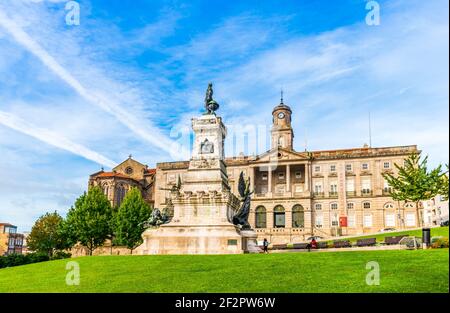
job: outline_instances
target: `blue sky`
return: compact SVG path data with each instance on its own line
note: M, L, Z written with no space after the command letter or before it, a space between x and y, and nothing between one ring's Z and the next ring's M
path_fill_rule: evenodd
M368 111L372 118L372 146L383 146L417 144L429 157L433 165L448 162L448 107L449 101L448 80L448 1L380 1L380 26L366 25L366 1L143 1L90 1L80 0L80 26L66 25L66 0L0 0L0 220L16 224L23 230L29 229L36 218L47 211L56 210L64 215L76 198L86 189L88 176L103 166L108 169L131 154L138 160L153 167L157 162L181 159L186 155L173 151L173 142L184 144L191 117L201 113L204 92L209 81L214 82L214 97L222 105L218 111L229 128L227 156L241 152L232 143L233 135L252 127L268 131L271 121L271 110L279 101L279 90L284 89L286 103L294 110L295 148L315 150L359 147L368 142ZM265 141L255 143L250 139L244 153L261 153L268 147Z

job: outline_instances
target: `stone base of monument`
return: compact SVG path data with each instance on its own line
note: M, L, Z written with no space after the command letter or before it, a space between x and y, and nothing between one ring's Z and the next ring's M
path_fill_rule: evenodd
M216 225L218 226L199 225L195 226L191 225L168 225L170 224L154 228L148 229L143 233L144 243L137 248L137 254L239 254L244 252L242 243L246 244L246 239L239 234L239 230L233 225Z
M251 230L240 230L240 234L242 237L242 248L245 254L246 253L261 253L262 249L258 246L257 241L257 235L255 231L250 229Z

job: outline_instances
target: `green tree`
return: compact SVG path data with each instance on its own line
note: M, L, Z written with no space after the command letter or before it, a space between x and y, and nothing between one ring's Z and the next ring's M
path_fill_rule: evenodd
M428 200L439 194L442 189L443 174L441 169L441 165L434 169L428 170L427 162L428 158L427 156L421 159L420 155L413 153L406 160L405 158L404 166L399 166L398 164L394 164L398 171L398 176L391 173L384 173L382 174L392 189L391 195L394 200L401 201L414 202L416 205L416 214L420 227L422 224L422 217L419 210L421 200L422 201Z
M65 237L61 232L61 227L63 219L56 211L53 213L47 213L39 218L35 223L32 228L31 232L27 238L27 243L30 250L38 252L46 253L49 257L53 256L54 252L58 250L62 250L68 248L68 243Z
M90 255L98 247L104 244L105 240L109 238L111 231L112 209L109 201L98 186L94 186L76 200L74 205L68 213L63 226L63 231L67 236L71 244L73 245L78 242L80 243L88 249Z
M449 197L449 166L450 165L446 164L447 170L442 177L440 194L445 198L443 199L447 201Z
M119 208L115 218L116 224L115 232L118 242L128 247L132 253L135 248L143 243L142 234L145 229L144 222L149 219L151 212L149 205L145 202L141 195L141 193L138 188L133 187L127 194Z

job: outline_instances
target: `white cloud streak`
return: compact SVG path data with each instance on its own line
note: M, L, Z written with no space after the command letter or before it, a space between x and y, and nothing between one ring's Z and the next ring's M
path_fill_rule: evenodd
M53 132L35 126L30 124L16 116L6 112L0 111L0 123L10 128L35 138L55 147L65 150L102 165L113 168L117 163L100 154L72 141Z
M144 122L124 109L111 98L106 99L103 95L91 91L85 88L79 80L78 80L56 61L54 57L49 54L41 45L34 40L18 25L11 19L7 17L5 13L0 10L0 26L7 30L17 42L38 58L46 66L71 87L82 97L90 103L98 107L112 115L124 125L136 134L153 145L171 154L172 158L177 158L177 153L180 151L186 152L184 147L180 147L178 143L171 140L166 136L157 128L151 126L149 122Z

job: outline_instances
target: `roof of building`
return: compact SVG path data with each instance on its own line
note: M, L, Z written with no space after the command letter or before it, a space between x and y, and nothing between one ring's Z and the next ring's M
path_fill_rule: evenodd
M18 227L9 223L6 223L0 222L0 226L7 226Z

